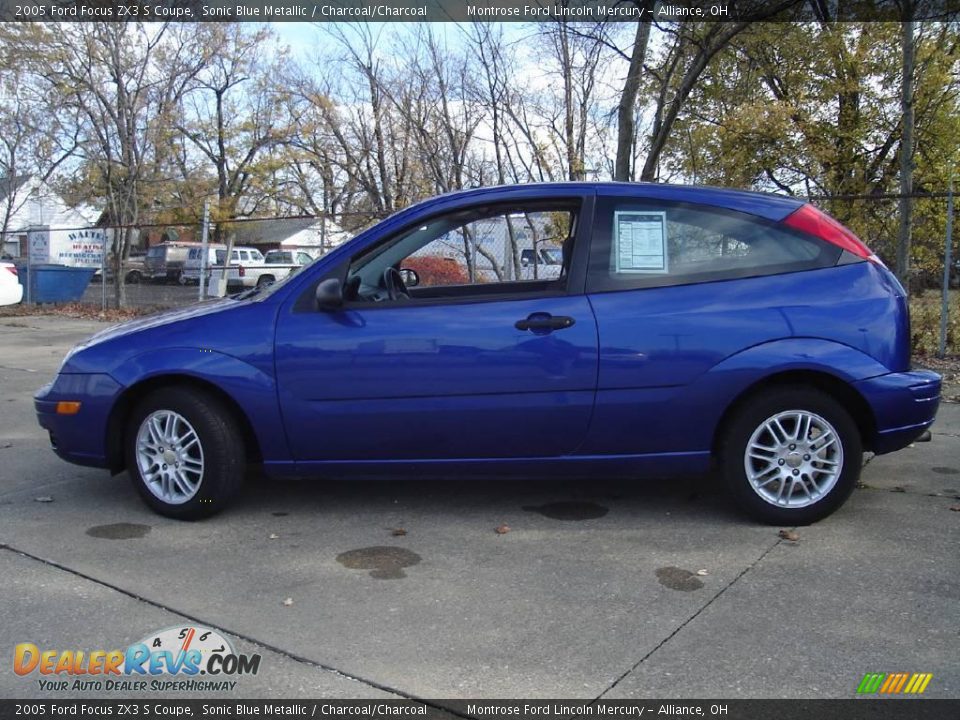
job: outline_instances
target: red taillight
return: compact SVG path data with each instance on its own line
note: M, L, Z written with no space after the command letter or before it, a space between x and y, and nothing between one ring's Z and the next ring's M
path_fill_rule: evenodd
M6 269L13 274L13 275L18 277L18 271L16 267L17 266L9 266L4 269Z
M241 265L242 266L238 266L238 273L239 277L244 277L245 275L245 268Z
M810 204L806 204L791 214L783 221L784 225L809 234L839 247L863 259L883 265L883 261L871 251L854 233L831 217Z

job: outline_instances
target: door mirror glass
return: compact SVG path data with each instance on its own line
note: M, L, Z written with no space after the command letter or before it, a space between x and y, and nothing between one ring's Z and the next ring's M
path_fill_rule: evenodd
M315 295L317 308L323 311L330 311L339 309L343 303L343 294L341 282L339 278L329 278L320 282L317 287Z
M407 288L416 287L420 281L419 275L415 269L404 267L399 271L404 283Z

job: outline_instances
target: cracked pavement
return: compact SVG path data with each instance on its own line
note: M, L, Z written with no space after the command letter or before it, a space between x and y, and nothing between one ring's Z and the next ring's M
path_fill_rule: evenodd
M34 418L31 393L51 378L68 347L102 326L97 322L35 316L0 319L0 572L0 654L0 696L23 698L82 696L40 690L35 676L20 678L10 669L14 644L28 641L49 649L122 649L154 630L190 623L222 630L241 651L262 654L260 674L241 678L230 697L599 698L851 698L864 672L932 672L928 698L960 698L960 513L949 509L960 504L960 405L943 404L930 442L868 461L860 488L839 512L814 526L798 528L795 543L734 513L710 478L682 481L530 480L525 482L269 480L253 477L234 508L206 522L182 523L153 515L139 500L126 477L69 465L55 457Z

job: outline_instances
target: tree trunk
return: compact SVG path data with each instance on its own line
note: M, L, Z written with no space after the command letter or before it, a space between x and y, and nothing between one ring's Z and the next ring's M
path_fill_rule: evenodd
M901 91L902 137L900 147L900 213L899 234L896 263L896 273L902 285L909 291L913 200L911 196L913 188L913 145L914 117L913 87L914 57L915 44L913 14L913 3L909 0L903 5L904 19L902 26L902 82Z
M635 134L635 121L636 105L641 79L641 75L650 33L650 21L641 21L637 23L635 40L631 56L628 73L622 90L618 107L618 127L617 148L613 180L631 181L631 164ZM644 8L651 4L645 3Z

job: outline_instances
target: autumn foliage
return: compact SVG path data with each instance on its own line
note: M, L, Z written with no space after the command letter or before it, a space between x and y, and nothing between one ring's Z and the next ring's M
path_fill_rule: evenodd
M465 268L456 259L430 255L408 257L402 264L402 268L408 268L415 271L419 277L419 285L424 287L431 286L440 286L469 284L469 277Z

